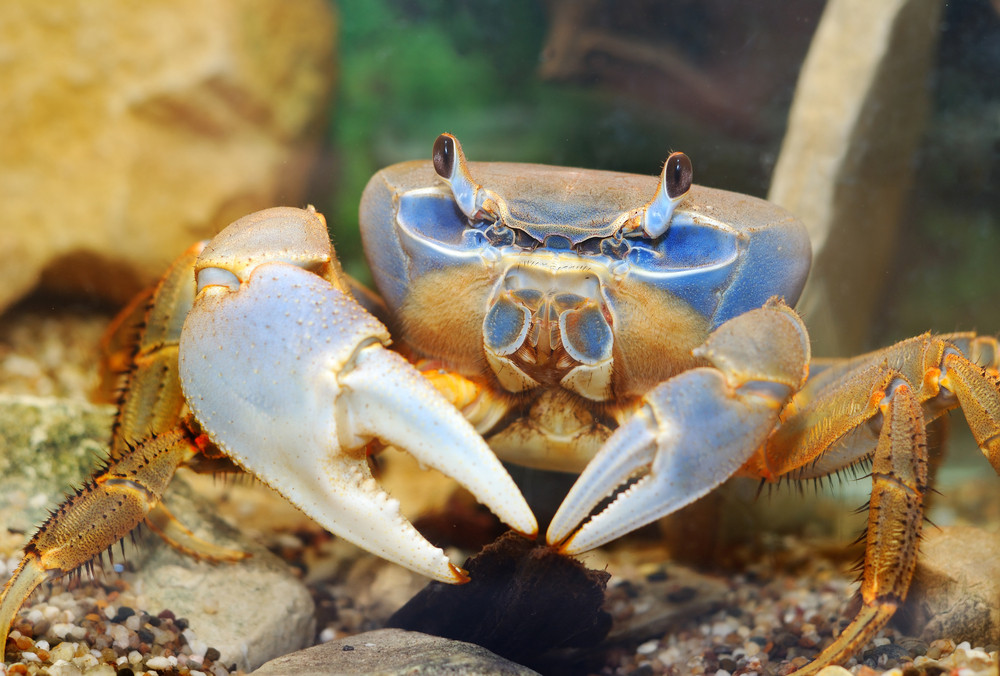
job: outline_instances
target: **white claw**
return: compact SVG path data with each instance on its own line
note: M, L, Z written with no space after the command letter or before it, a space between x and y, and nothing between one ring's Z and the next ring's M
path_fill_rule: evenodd
M538 533L537 521L514 482L480 435L444 397L400 355L374 343L359 350L352 362L352 368L338 377L344 391L337 403L338 417L342 425L341 434L349 432L361 439L379 438L385 443L407 451L422 464L436 469L456 480L502 520L516 530L532 537Z
M656 422L649 420L650 411L644 407L618 429L606 440L599 453L592 459L566 496L549 525L546 536L549 544L555 545L564 542L600 502L606 498L619 486L651 465L656 451Z
M720 372L709 368L698 368L684 373L657 387L647 395L644 407L614 432L577 480L554 517L547 532L547 541L569 554L580 553L604 544L687 505L719 485L735 473L764 440L772 428L779 409L769 391L740 393L729 386ZM602 500L612 494L624 481L637 476L636 482L619 494L611 504L573 532Z
M384 492L370 474L363 445L374 436L413 453L420 461L456 478L513 527L529 534L537 530L533 516L509 476L473 428L404 359L380 346L387 337L384 327L347 296L316 275L287 263L269 263L256 266L249 278L235 285L205 285L186 321L180 345L180 374L188 405L210 436L230 457L330 531L386 559L444 582L464 582L464 574L449 562L443 552L426 541L399 512L399 503Z

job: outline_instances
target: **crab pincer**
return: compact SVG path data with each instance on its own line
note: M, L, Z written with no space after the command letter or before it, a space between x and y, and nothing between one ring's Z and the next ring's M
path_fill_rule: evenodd
M736 474L768 437L777 422L783 407L805 380L810 347L801 319L782 302L773 300L762 308L742 314L722 324L694 354L708 359L713 365L692 369L652 389L636 413L614 432L574 484L549 526L546 539L569 555L590 550L690 504ZM624 485L628 485L605 509L587 519L600 502Z
M366 456L367 443L375 439L413 454L421 464L435 468L457 480L514 529L532 536L537 530L535 519L512 479L472 426L402 357L386 348L390 339L386 328L352 299L333 258L324 222L314 212L273 208L238 221L212 241L196 262L197 296L186 321L180 344L180 377L188 405L213 442L235 461L330 531L386 559L445 582L462 582L466 576L436 547L427 542L399 512L399 505L373 480Z

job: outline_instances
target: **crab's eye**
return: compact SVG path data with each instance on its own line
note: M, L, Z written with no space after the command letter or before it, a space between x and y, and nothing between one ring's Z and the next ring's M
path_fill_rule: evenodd
M432 160L434 168L438 175L446 179L451 179L454 170L456 153L455 150L455 141L454 137L446 133L438 136L433 146L432 155Z
M672 200L687 193L691 186L693 173L691 161L684 153L674 152L667 158L664 173L664 184L668 195Z
M640 232L650 238L660 237L668 228L675 209L692 186L692 166L688 157L679 151L670 154L663 166L659 185L653 198L638 214L638 224L628 231L634 233ZM622 218L630 217L628 212Z

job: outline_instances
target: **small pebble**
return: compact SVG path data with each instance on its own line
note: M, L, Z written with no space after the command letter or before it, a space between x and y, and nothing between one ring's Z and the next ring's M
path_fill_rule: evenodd
M83 672L73 663L63 660L58 660L48 667L48 672L49 676L82 676Z
M112 638L114 646L120 650L124 650L128 648L132 634L125 626L118 624L112 624L110 627L109 632Z
M98 656L96 656L91 653L87 653L83 655L72 659L73 664L84 670L92 668L98 665Z
M75 657L79 644L72 642L63 642L58 644L49 651L50 658L53 662L64 661L70 661Z
M659 645L658 641L652 640L639 645L636 651L639 655L649 655L655 652L659 649Z
M146 665L148 668L160 670L166 670L172 666L170 661L168 658L161 656L155 656L146 660Z

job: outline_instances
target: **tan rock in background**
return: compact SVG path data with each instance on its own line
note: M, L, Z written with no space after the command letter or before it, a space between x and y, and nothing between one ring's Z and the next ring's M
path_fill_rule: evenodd
M906 196L911 187L915 154L923 132L930 95L929 76L936 47L941 7L941 0L833 0L828 2L800 75L788 125L768 198L798 215L807 228L815 251L811 274L797 307L809 328L814 356L849 356L867 347L869 327L885 282L896 236L906 212Z
M336 22L328 3L318 0L285 3L280 0L180 0L164 3L11 0L0 7L0 311L37 286L103 296L119 303L161 274L166 265L192 241L209 236L242 214L276 204L300 205L333 85Z

